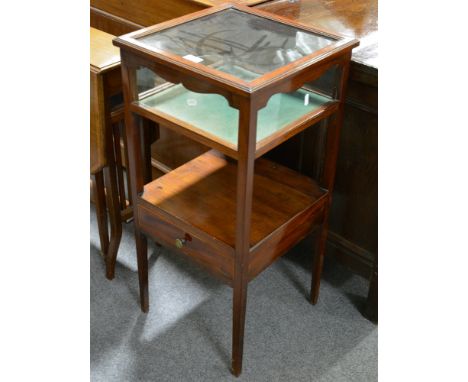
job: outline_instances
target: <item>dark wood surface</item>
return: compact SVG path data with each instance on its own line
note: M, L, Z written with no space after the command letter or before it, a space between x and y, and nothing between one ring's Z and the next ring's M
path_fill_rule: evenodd
M344 123L341 135L334 194L330 220L330 228L327 253L335 254L337 258L356 272L368 278L373 277L369 294L369 303L366 309L368 316L377 317L377 274L374 266L377 256L377 223L378 189L377 185L378 155L377 145L378 131L378 44L377 40L378 30L377 0L301 0L297 1L279 0L258 5L262 9L307 24L320 26L360 40L360 46L353 50L345 109ZM299 159L297 153L302 152L306 153L320 141L316 131L307 131L301 139L291 140L277 149L270 157L307 174L313 174L318 159L308 156Z
M137 1L129 0L90 0L90 16L91 26L115 35L120 35L169 20L216 5L227 2L223 0L172 0L168 1L154 0L141 0ZM234 0L230 2L251 6L264 2L266 0Z
M378 28L377 0L298 0L294 1L288 0L278 0L266 2L255 7L305 24L321 27L342 35L359 39L361 45L353 50L352 61L374 69L378 67L378 42L377 38Z
M227 1L219 0L172 0L168 1L154 0L140 0L137 2L133 0L90 0L91 7L95 8L139 25L152 25L217 5L225 3ZM231 2L252 6L266 0L235 0Z

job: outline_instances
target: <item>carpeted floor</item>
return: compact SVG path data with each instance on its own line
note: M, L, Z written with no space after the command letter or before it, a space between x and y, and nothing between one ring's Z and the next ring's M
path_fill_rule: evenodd
M249 284L245 335L243 373L238 379L230 375L232 289L209 275L182 255L150 244L150 313L141 313L138 301L138 282L131 224L126 225L119 253L115 280L106 280L103 258L99 254L99 243L94 208L91 208L91 382L150 381L331 381L377 381L377 327L361 316L359 310L364 304L368 282L327 259L318 304L313 307L307 300L310 285L311 239L307 239Z

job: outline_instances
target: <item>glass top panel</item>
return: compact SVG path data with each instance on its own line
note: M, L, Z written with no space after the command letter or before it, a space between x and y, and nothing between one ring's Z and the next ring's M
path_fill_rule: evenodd
M171 53L230 74L246 81L252 81L260 76L299 59L333 43L335 40L252 14L233 9L228 9L139 38L138 40L153 48Z
M141 100L140 104L161 112L179 120L187 123L236 147L238 142L239 111L229 106L225 98L217 94L203 94L190 91L179 84L170 87ZM272 96L266 106L259 111L257 127L257 143L275 133L306 114L314 111L332 99L304 89L300 89L295 92L289 93L279 93Z

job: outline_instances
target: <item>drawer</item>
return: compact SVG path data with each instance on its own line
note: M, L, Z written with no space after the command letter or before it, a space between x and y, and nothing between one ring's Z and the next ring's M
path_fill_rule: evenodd
M183 253L191 258L215 275L231 285L233 280L234 266L233 250L223 243L211 238L205 238L197 232L194 227L187 227L186 223L179 221L174 217L166 218L163 213L156 207L140 199L137 210L139 223L142 231L159 243Z

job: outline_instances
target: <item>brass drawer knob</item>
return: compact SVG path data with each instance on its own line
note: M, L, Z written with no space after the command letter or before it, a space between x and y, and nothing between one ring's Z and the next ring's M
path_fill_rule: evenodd
M186 239L182 239L178 238L176 239L175 240L175 246L180 249L181 248L185 245L186 241Z

